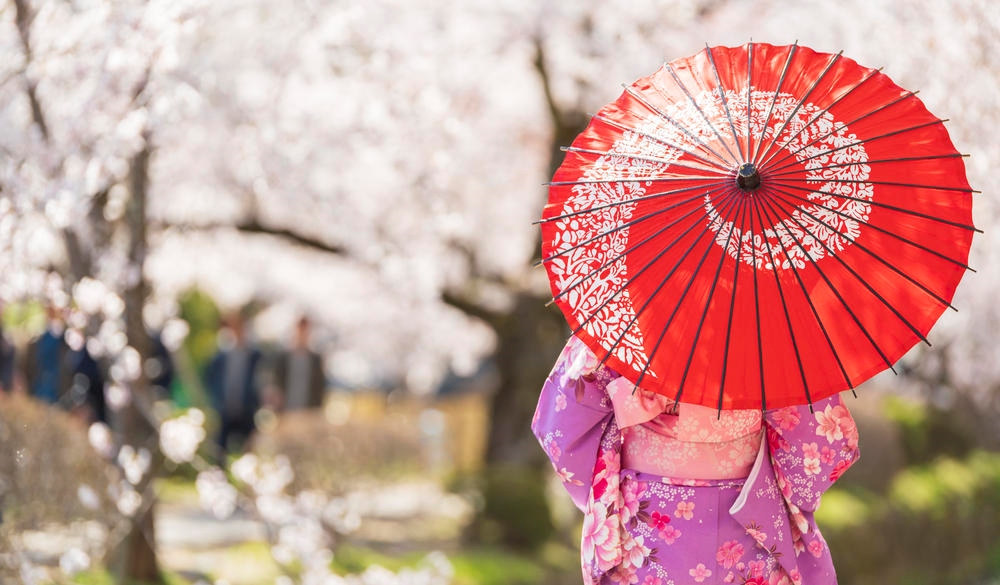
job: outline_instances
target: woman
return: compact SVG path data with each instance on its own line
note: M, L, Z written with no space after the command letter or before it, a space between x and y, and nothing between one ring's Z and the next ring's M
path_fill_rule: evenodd
M858 433L852 417L837 396L806 406L766 411L742 410L721 412L696 405L674 404L664 397L638 390L624 378L602 365L582 342L571 337L543 388L531 427L575 504L585 513L581 549L585 583L637 583L641 585L673 585L729 583L760 585L835 585L836 577L828 548L813 519L821 495L858 457Z

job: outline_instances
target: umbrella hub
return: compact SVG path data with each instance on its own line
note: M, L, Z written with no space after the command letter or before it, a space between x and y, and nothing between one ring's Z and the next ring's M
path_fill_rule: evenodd
M761 178L756 166L752 163L747 162L742 164L737 171L736 182L738 187L745 192L749 192L757 189L761 183Z

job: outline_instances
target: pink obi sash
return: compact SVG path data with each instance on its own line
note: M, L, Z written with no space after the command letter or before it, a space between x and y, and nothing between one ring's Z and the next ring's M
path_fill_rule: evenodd
M702 480L734 479L747 477L753 465L762 441L762 413L758 410L729 410L720 412L715 409L702 406L682 403L673 415L672 401L665 397L638 390L627 379L619 378L609 384L608 391L613 403L616 420L622 435L622 467L639 472L669 477Z

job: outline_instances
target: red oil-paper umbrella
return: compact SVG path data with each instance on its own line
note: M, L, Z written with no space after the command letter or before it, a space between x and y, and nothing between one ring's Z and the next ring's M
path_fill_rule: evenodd
M931 114L913 92L902 89L879 70L867 68L840 54L824 54L804 47L750 43L738 48L715 47L672 62L627 87L618 99L602 108L573 142L551 183L541 223L542 252L554 299L576 334L609 366L639 386L679 401L722 409L769 408L810 403L855 386L889 367L926 336L950 302L965 271L975 228L971 216L973 192L966 178L964 162L952 143L942 120Z

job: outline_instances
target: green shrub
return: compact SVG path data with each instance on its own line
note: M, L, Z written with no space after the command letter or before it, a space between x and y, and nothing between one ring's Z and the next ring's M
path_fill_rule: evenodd
M984 582L987 578L1000 576L998 557L1000 538L1000 454L973 450L968 457L961 459L942 457L929 464L909 468L898 474L885 495L859 491L832 490L825 496L817 518L831 547L842 585L958 585Z
M963 457L973 449L974 441L967 434L967 430L950 412L929 406L923 403L890 395L883 400L885 416L900 428L906 460L909 465L928 463L941 456Z
M524 550L537 550L556 533L549 511L545 490L545 477L543 473L532 468L515 466L500 466L486 469L482 475L483 508L473 527L476 537L482 542L490 544L501 544Z
M57 531L61 534L71 533L82 538L83 522L98 523L107 532L119 518L114 503L108 495L109 478L113 476L108 465L90 446L85 425L64 412L15 393L8 396L0 395L0 510L4 519L0 526L0 583L20 583L18 572L20 562L15 555L6 553L17 552L22 535L30 531ZM104 542L86 542L92 557L104 550Z

